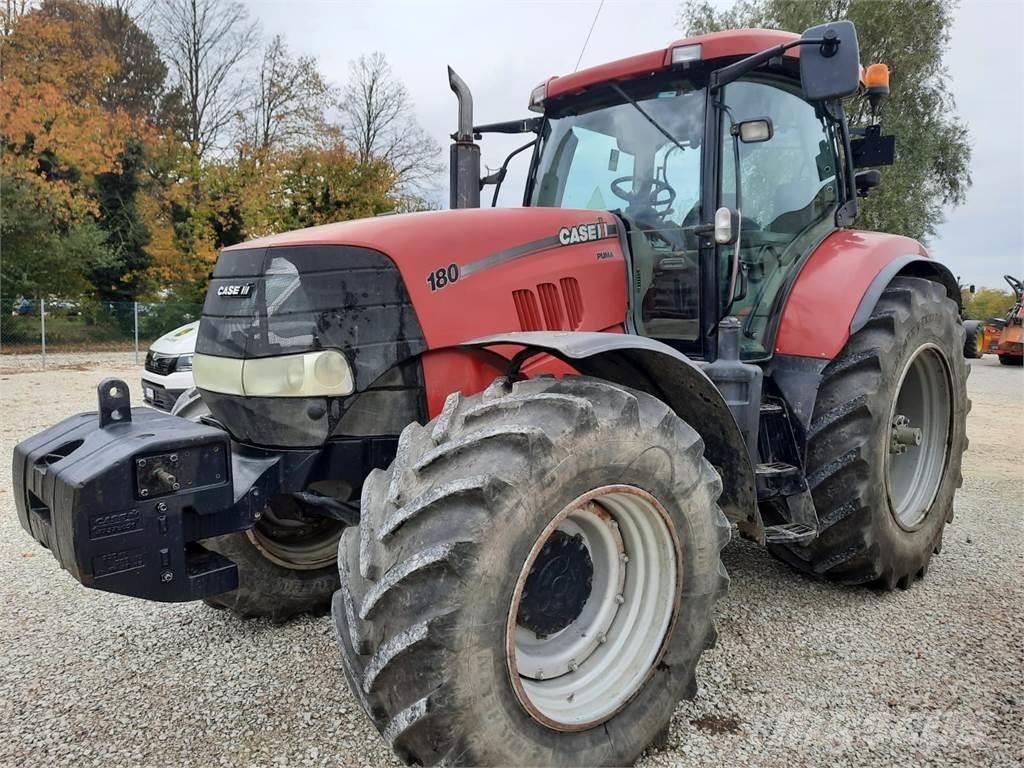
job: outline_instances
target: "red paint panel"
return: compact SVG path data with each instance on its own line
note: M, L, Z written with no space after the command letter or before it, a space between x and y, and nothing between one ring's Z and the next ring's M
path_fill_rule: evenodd
M798 35L782 31L758 29L744 29L713 33L675 41L665 48L625 58L552 79L547 82L546 98L553 98L579 92L594 85L609 81L638 77L671 68L671 50L676 47L698 44L702 45L702 61L750 55L782 43L787 43L798 39ZM798 47L784 53L789 57L797 57Z
M425 352L421 357L427 400L428 419L432 419L440 413L448 394L457 390L467 397L480 392L506 371L503 365L496 364L498 360L484 352L459 348L450 348ZM560 377L579 373L575 368L547 354L540 354L526 361L521 370L528 378L544 373ZM522 347L510 345L497 345L487 350L508 360ZM626 333L622 324L603 329L609 333Z
M439 414L448 395L457 390L467 397L482 391L498 377L505 374L505 368L494 364L494 359L475 351L453 348L425 352L421 358L426 392L428 419L432 419ZM575 369L550 355L542 354L530 359L521 369L528 378L543 373L561 376L577 373ZM490 349L507 358L511 357L520 347L503 346Z
M916 241L906 237L880 233L838 229L825 239L816 249L802 269L784 306L775 345L776 354L833 359L849 339L849 326L864 295L873 280L888 263L902 256L929 256L924 247Z

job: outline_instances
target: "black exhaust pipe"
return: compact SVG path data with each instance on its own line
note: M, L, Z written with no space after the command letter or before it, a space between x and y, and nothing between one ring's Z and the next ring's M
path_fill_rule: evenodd
M450 155L450 207L454 209L459 208L478 208L480 204L480 147L474 142L473 129L473 111L472 96L468 86L455 72L452 68L448 67L450 87L457 97L459 109L458 131L452 135L453 142Z

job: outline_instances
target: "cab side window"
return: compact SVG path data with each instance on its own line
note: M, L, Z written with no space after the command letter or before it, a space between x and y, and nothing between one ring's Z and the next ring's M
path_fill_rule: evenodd
M791 91L767 81L740 81L727 87L726 101L736 122L765 117L772 119L775 135L768 142L740 145L742 196L742 215L761 230L795 235L801 230L833 211L837 196L836 162L831 137L823 120L817 117L813 106ZM722 176L723 204L735 203L735 178L728 124L723 135L723 169Z

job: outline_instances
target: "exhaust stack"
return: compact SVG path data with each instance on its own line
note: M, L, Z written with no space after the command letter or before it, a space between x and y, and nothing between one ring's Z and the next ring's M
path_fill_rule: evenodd
M458 130L452 136L453 142L450 153L450 207L454 209L459 208L478 208L480 204L480 147L474 142L473 129L473 111L472 96L468 86L452 68L448 67L449 83L458 100L459 113Z

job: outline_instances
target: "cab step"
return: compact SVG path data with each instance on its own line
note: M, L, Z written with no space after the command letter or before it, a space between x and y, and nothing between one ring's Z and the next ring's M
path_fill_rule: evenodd
M814 528L798 523L787 523L765 527L765 544L783 544L788 545L808 543L816 537L817 532Z

